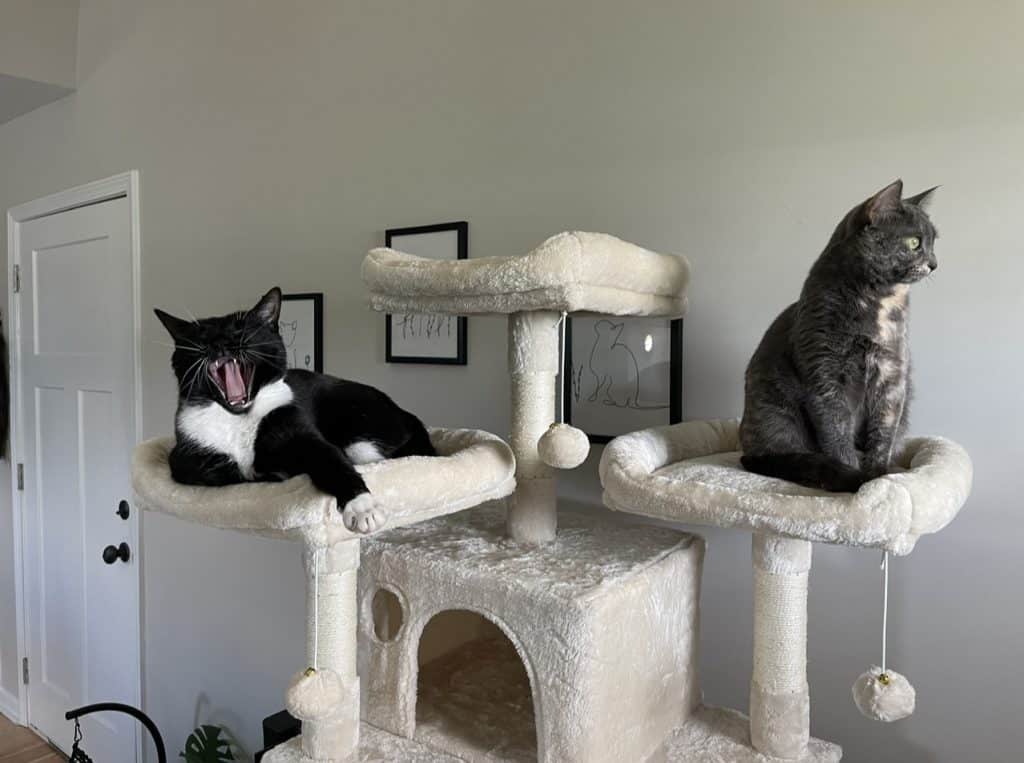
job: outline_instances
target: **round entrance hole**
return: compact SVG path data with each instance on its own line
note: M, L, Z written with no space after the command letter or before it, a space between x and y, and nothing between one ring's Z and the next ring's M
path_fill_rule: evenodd
M401 602L395 593L382 587L375 594L372 601L372 616L375 636L382 642L389 642L394 640L400 631L404 621Z

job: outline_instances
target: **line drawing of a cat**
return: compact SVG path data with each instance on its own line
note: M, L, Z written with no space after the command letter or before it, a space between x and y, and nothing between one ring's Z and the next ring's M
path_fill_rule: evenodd
M603 404L619 407L639 407L640 376L638 363L635 355L625 343L620 341L624 323L614 323L609 320L600 320L594 326L595 340L589 355L589 370L594 382L594 389L587 401L596 402L603 396ZM633 369L632 378L625 382L617 382L607 369L622 367Z

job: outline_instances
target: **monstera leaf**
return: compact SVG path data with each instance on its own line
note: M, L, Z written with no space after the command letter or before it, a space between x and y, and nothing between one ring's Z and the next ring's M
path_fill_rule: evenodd
M221 736L223 729L213 725L202 725L191 734L186 741L184 751L178 755L188 763L222 763L235 760L231 748L230 742Z

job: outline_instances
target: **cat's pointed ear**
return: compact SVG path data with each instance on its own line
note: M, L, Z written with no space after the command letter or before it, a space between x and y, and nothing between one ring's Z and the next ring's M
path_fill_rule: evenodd
M282 297L282 293L279 287L275 286L266 293L252 310L249 313L263 322L273 326L277 325L279 319Z
M941 186L935 186L915 196L905 199L906 203L914 205L926 211L930 206L934 192Z
M187 339L194 334L195 324L189 321L183 320L169 314L159 309L154 309L154 313L164 326L174 340L180 340Z
M900 209L902 194L903 184L901 179L897 179L870 198L863 205L864 214L869 224L873 224L895 213Z

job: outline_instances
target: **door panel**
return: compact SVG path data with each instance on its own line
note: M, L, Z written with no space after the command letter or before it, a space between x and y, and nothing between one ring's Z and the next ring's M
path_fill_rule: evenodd
M21 452L25 471L23 502L26 638L31 677L28 688L28 722L66 751L70 749L73 724L64 720L64 711L87 703L110 701L138 705L139 635L137 549L137 515L133 510L126 522L114 513L121 499L130 499L130 460L135 441L134 398L135 341L130 206L124 197L19 224L19 253L22 289L17 299ZM94 760L129 761L137 759L135 721L120 714L98 714L82 719L86 747ZM127 542L134 553L129 562L103 563L103 548Z

